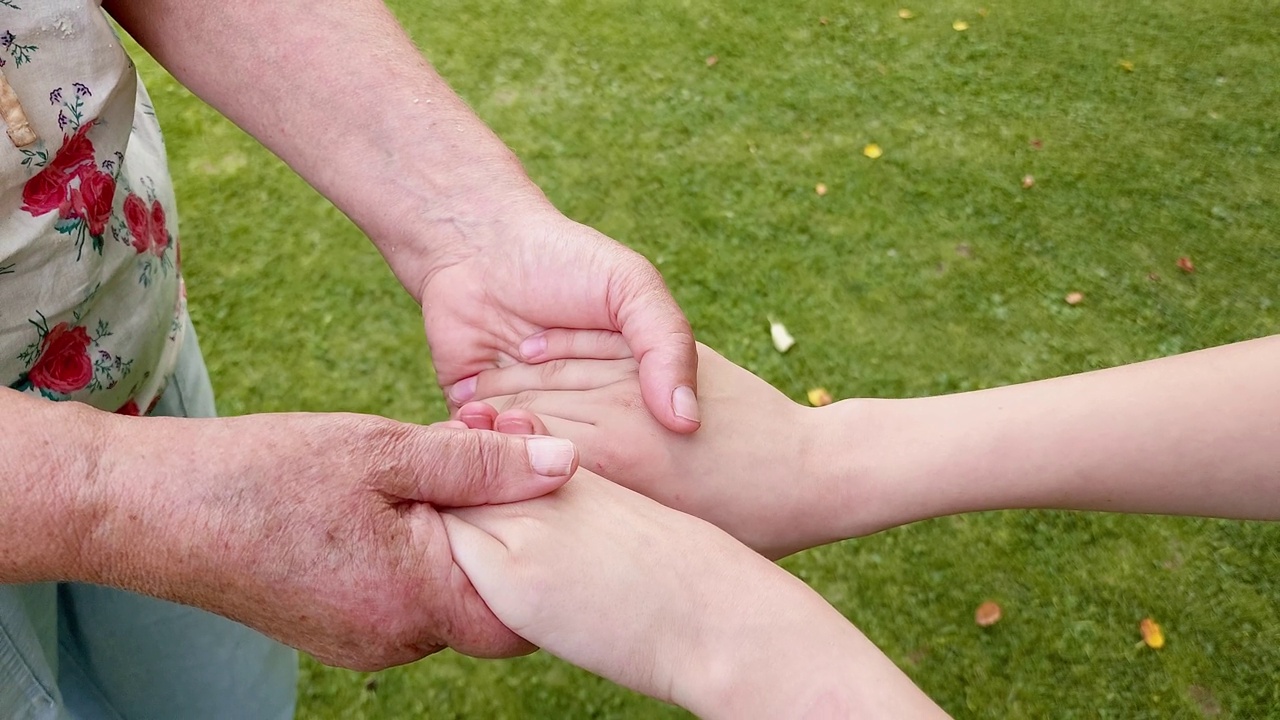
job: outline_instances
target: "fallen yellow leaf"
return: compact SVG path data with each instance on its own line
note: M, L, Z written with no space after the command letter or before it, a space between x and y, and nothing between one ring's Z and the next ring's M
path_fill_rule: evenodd
M867 157L874 160L880 158L883 154L883 152L879 145L874 143L870 143L865 146L862 153Z
M986 601L979 605L975 612L975 622L981 627L990 627L999 621L1002 616L1002 610L1000 606L993 601Z
M1079 292L1071 292L1065 296L1065 302L1070 305L1074 306L1080 304L1084 298L1083 294Z
M952 25L953 30L960 32L966 31L969 27L969 23L963 20L955 20Z
M1146 645L1154 649L1159 649L1163 647L1165 643L1165 639L1162 631L1159 625L1151 618L1144 618L1140 624L1140 630L1143 641Z
M1133 72L1135 68L1133 61L1123 59L1118 62L1119 66L1128 72Z
M807 399L811 406L818 407L829 405L833 402L832 395L824 388L818 387L809 390L807 393Z
M907 8L903 8L898 10L898 17L904 20L909 20L914 18L915 16L914 12Z
M815 191L818 196L824 196L827 194L828 190L827 186L823 183L818 183L815 187Z

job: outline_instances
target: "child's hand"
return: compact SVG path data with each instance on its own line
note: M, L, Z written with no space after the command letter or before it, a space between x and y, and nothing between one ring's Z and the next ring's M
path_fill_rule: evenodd
M863 489L856 483L857 471L845 472L843 466L852 455L847 438L836 453L821 446L828 433L823 415L788 399L773 387L700 343L699 347L699 395L703 426L690 436L670 432L652 418L642 402L636 364L622 340L605 333L561 332L553 337L547 354L607 358L555 360L535 365L523 364L480 373L475 396L486 401L463 406L456 417L471 427L530 433L535 413L544 420L551 434L573 440L580 452L583 467L673 507L711 521L771 558L849 536L851 505L858 507ZM862 532L881 529L873 525L853 528Z
M445 511L443 517L455 560L496 616L519 635L559 657L637 691L683 706L704 717L883 717L884 709L904 717L904 700L926 709L932 707L913 685L848 622L803 583L706 522L671 509L582 470L560 490L532 501Z
M592 474L581 472L561 491L545 496L542 501L447 511L445 523L454 557L496 616L518 635L568 661L642 693L687 706L691 698L683 696L680 684L711 659L704 654L713 632L731 623L747 634L753 621L751 606L758 601L761 578L788 580L786 573L708 523L676 511Z

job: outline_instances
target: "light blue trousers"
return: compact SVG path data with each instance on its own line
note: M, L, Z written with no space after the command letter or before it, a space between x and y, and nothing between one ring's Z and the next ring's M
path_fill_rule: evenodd
M7 720L100 720L223 720L284 720L294 715L298 660L295 652L237 623L203 611L118 590L91 585L51 583L0 587L0 718ZM183 417L211 417L216 414L211 386L193 329L189 324L176 372L153 414Z

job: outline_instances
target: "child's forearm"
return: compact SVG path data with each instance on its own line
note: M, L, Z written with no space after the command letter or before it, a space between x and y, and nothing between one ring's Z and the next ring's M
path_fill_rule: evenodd
M1280 335L1178 356L1084 374L956 395L897 401L852 401L831 406L825 427L834 428L826 442L837 448L849 445L850 428L857 428L862 457L847 457L832 472L832 483L848 482L851 473L863 473L858 485L873 488L864 506L879 516L872 522L854 505L846 506L850 535L868 523L882 527L951 513L1004 508L1051 508L1211 516L1246 519L1280 519Z
M777 577L759 586L756 598L735 598L737 612L709 615L696 648L685 678L689 693L677 692L674 700L702 718L800 718L811 720L862 718L930 718L946 716L899 668L817 593L776 567Z

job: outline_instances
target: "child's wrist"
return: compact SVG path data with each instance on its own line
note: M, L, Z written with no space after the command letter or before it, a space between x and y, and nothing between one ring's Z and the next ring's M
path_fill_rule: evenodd
M771 563L752 579L753 597L745 600L738 592L710 623L699 628L698 638L678 679L672 700L701 718L791 717L834 704L847 706L846 686L858 683L859 677L848 669L866 660L863 649L880 655L843 616L797 578ZM817 713L813 717L848 717L851 712Z
M758 597L756 602L732 604L729 608L705 613L706 620L698 628L680 671L673 675L672 701L701 718L712 720L717 718L742 717L738 709L751 703L749 698L756 693L768 694L778 690L782 684L768 674L770 659L780 650L779 641L785 639L774 636L774 629L744 610L748 607L758 606ZM762 593L770 592L769 582L761 582L759 589Z
M931 411L917 399L850 399L810 411L814 418L807 424L816 439L806 467L822 490L814 496L814 520L827 542L861 536L947 512L945 508L935 507L935 484L950 479L937 471L939 464L935 459L939 444L926 424Z

